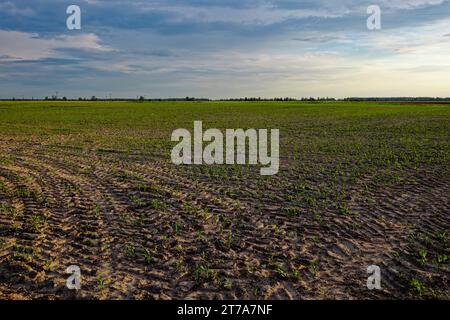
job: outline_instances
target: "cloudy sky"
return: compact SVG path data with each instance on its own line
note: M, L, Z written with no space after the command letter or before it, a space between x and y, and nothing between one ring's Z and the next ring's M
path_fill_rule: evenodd
M23 97L42 97L59 92L60 96L134 97L141 95L148 97L179 97L190 96L210 98L252 96L270 97L277 96L301 97L306 96L450 96L450 0L154 0L0 0L0 98ZM69 31L66 26L66 8L73 3L81 7L82 29ZM368 5L379 5L382 11L382 30L367 30L367 9Z

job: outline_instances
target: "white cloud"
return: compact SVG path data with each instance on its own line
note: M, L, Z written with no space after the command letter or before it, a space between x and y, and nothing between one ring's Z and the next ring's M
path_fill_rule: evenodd
M363 1L359 0L342 0L338 1L322 0L317 0L316 3L317 7L322 8L336 8L336 10L346 11L349 13L356 13L361 12L361 8L366 8L370 5L379 5L382 9L395 10L412 10L432 6L439 5L449 0L383 0L371 1L367 0Z
M383 50L388 53L395 53L399 54L406 53L421 55L425 58L433 54L440 55L448 58L450 51L450 37L446 37L450 23L450 19L443 19L422 26L390 30L390 32L383 32L373 33L362 41L362 45L379 50Z
M35 14L34 10L28 7L26 8L18 8L13 2L7 1L6 2L0 3L0 11L2 11L14 16L31 16Z
M340 97L355 96L448 95L448 88L450 69L450 40L449 31L450 19L434 21L437 17L411 27L412 17L406 27L400 20L397 28L393 27L376 32L368 32L365 27L366 2L353 0L317 0L307 9L290 9L277 6L275 1L256 2L251 6L235 7L231 4L203 5L202 1L188 2L173 2L165 1L135 1L129 4L135 12L170 13L162 16L165 22L221 22L245 25L271 25L290 19L302 19L310 17L334 17L358 15L361 19L360 28L345 28L347 20L341 18L344 28L327 27L308 30L280 28L278 33L273 33L252 39L248 37L240 37L238 28L232 29L224 35L206 30L196 34L172 33L168 34L142 28L118 29L98 28L98 32L113 30L104 34L118 51L102 59L83 59L79 64L66 66L37 64L35 70L46 71L50 78L65 68L84 71L74 75L72 81L83 90L97 90L102 86L111 86L108 90L127 93L154 92L154 96L189 95L214 97L239 96L320 96L324 95ZM40 60L57 57L70 57L70 49L99 52L112 51L111 47L105 46L95 34L80 34L76 33L45 38L33 33L0 30L0 48L0 61ZM444 0L377 0L382 9L391 12L409 10L442 4ZM28 79L31 71L26 75L15 72L10 75L2 74L3 79ZM168 49L174 55L156 55L148 52ZM84 0L93 5L110 5L108 1ZM414 17L416 12L408 11L408 16Z
M440 4L444 3L444 0L385 0L381 1L381 3L383 7L385 7L393 9L399 9L403 10L414 9L430 6L440 5Z
M166 12L172 14L171 22L193 21L198 22L217 22L236 23L244 25L269 25L285 21L291 19L301 19L313 17L328 18L334 18L341 17L346 13L341 11L333 11L325 9L288 9L280 8L274 4L266 2L254 7L248 8L235 8L222 5L212 6L214 5L204 6L180 5L165 5L161 3L135 3L134 5L141 10L146 11Z
M160 1L132 1L128 4L141 12L169 13L172 16L166 21L171 22L182 22L186 21L201 22L218 22L233 23L245 25L270 25L292 19L319 18L338 18L353 15L365 15L367 7L372 2L368 1L352 0L341 0L337 1L323 0L318 0L313 4L307 2L304 7L288 6L284 6L277 1L260 0L262 1L250 1L247 6L237 7L233 6L234 1L230 4L225 1L206 5L199 3ZM391 12L403 10L413 10L426 7L440 5L447 0L377 0L375 3L385 11ZM106 5L106 2L93 2L96 4L101 4ZM302 5L301 1L295 4Z
M0 61L40 60L47 58L60 57L64 57L68 55L57 51L60 49L74 49L88 51L111 51L109 47L102 45L98 37L94 34L85 34L69 36L70 35L63 35L51 38L41 38L38 34L15 31L10 31L0 30L0 43L9 44L0 46Z

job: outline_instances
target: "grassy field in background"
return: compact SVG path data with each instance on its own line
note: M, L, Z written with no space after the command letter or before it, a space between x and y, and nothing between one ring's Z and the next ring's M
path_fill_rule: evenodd
M0 297L72 298L75 293L65 290L65 268L72 264L79 265L84 273L83 289L76 294L84 298L248 298L252 299L347 298L449 298L450 166L450 105L330 102L128 102L0 101ZM280 172L274 177L261 177L256 166L175 166L170 162L171 132L181 127L192 131L194 120L202 120L204 128L280 129ZM382 268L383 288L380 292L366 289L366 268L374 263Z

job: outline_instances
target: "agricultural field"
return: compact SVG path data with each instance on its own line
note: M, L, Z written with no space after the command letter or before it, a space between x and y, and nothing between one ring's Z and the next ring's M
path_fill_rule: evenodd
M36 102L2 102L0 107L0 299L450 299L450 217L450 104L408 104L329 102L70 102L56 101ZM174 165L171 161L171 133L178 128L192 129L195 120L201 120L206 128L276 128L280 130L280 172L273 176L260 176L258 166L240 165ZM79 265L82 277L81 290L67 290L66 267ZM381 267L382 290L368 290L366 285L370 264Z

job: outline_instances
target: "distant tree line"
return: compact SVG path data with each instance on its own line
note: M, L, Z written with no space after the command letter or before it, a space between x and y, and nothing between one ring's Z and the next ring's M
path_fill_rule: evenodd
M181 98L145 98L144 96L140 96L133 99L127 98L98 98L95 96L91 96L90 98L82 97L75 99L71 99L64 96L61 98L55 95L47 96L43 99L37 99L33 97L32 99L27 99L23 97L18 99L14 97L11 99L0 99L1 100L11 100L30 101L34 100L57 101L133 101L137 102L152 101L308 101L312 102L331 101L367 102L450 102L450 97L444 98L446 97L350 97L341 99L326 97L305 97L301 98L281 97L268 98L254 97L233 98L221 99L214 99L189 97Z
M445 98L443 97L370 97L366 98L356 97L353 97L349 98L341 99L344 101L352 101L356 102L360 101L362 102L366 101L383 102L450 102L450 97Z
M242 98L236 98L222 99L218 99L218 101L337 101L337 99L333 98L325 97L327 98L318 97L320 98L308 97L302 98L300 99L288 97L263 98L259 97L255 98L256 97L246 97Z

